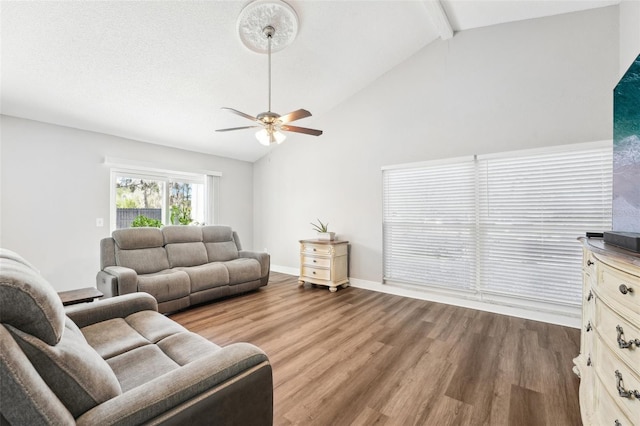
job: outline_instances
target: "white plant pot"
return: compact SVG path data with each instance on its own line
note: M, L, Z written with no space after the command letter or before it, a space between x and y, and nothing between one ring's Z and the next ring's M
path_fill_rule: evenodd
M334 240L335 238L335 232L318 232L317 234L317 238L320 240Z

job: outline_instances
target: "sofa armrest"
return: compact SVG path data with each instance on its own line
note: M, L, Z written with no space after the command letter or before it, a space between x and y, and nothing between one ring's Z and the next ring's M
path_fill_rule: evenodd
M271 367L265 353L258 348L248 343L238 343L227 346L212 354L205 356L122 394L91 409L77 419L77 425L114 424L141 424L147 422L181 424L189 423L196 424L216 423L221 424L273 424L273 387Z
M259 261L261 268L261 277L269 276L270 266L270 255L265 252L257 252L242 250L238 252L240 258L253 258Z
M136 312L147 310L152 310L157 311L158 307L156 299L148 293L141 292L109 298L91 303L84 303L69 306L65 308L66 314L81 328L95 323L104 321L115 318L123 318Z
M116 277L117 281L117 295L121 295L126 294L133 293L137 292L137 284L138 276L135 270L126 267L118 266L109 266L104 268L103 272L111 275Z

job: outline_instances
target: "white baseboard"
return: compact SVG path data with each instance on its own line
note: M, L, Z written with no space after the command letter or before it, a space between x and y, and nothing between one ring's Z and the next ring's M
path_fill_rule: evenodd
M300 269L298 268L289 267L277 265L270 265L270 270L277 272L286 274L290 275L299 276Z
M560 325L575 328L581 328L580 311L570 312L568 316L550 312L539 311L518 307L491 303L432 292L427 289L416 289L398 285L386 284L378 282L353 278L348 278L352 287L417 299L441 303L516 317ZM277 272L283 273L295 276L299 276L299 268L286 267L277 265L271 265L271 270Z

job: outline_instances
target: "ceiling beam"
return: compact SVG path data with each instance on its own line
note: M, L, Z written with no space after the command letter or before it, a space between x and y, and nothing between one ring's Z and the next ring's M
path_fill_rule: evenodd
M452 38L454 34L452 27L440 0L423 0L429 16L438 33L439 37L443 40L447 40Z

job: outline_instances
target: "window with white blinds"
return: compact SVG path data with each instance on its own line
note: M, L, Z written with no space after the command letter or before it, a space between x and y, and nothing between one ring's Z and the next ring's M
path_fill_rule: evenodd
M530 302L569 306L579 306L581 290L581 247L575 239L587 231L602 231L611 229L612 142L572 145L553 149L464 158L441 162L383 168L383 249L385 282L403 283L454 290L485 301L503 303L517 298L519 305Z

